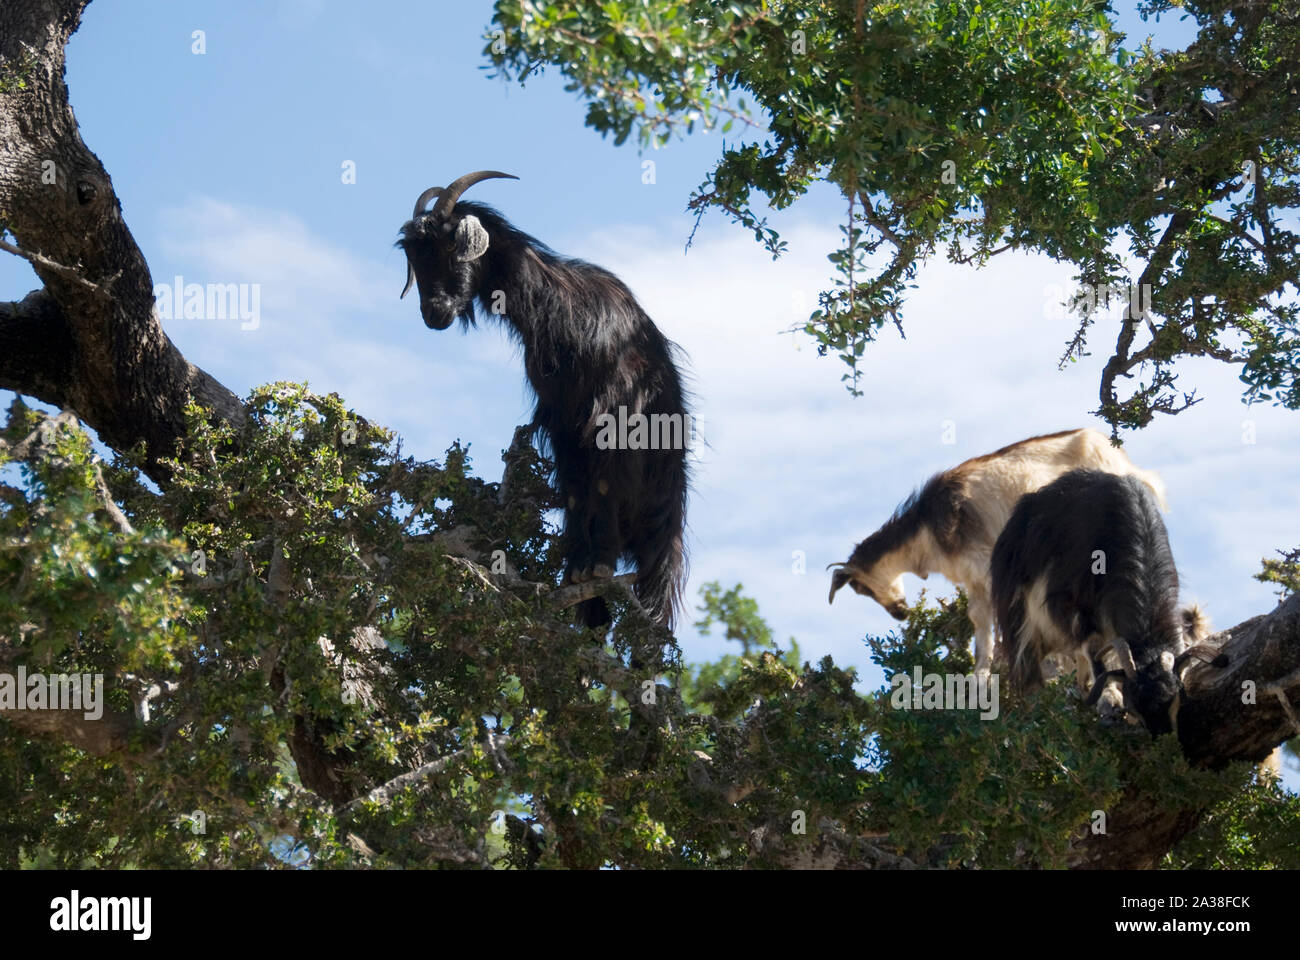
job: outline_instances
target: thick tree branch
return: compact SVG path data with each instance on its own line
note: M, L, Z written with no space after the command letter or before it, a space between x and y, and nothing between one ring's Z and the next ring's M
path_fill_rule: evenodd
M183 408L190 396L231 422L241 422L244 408L232 392L186 360L165 335L155 311L150 271L123 219L108 173L81 139L64 80L65 46L89 0L10 0L0 7L0 72L22 75L22 84L8 84L0 94L0 205L6 229L16 238L46 288L0 310L0 386L76 411L108 444L121 451L145 442L149 475L156 480L166 479L159 460L171 455L184 430Z
M126 711L116 711L101 703L102 715L95 719L86 719L84 710L66 709L9 709L0 707L0 715L14 727L29 736L58 740L100 757L123 753L129 747L131 734L138 726L136 714ZM17 650L5 642L0 647L0 673L14 676L19 665L25 662L26 650ZM18 691L21 696L27 691Z
M1205 664L1195 667L1188 675L1188 695L1179 713L1179 736L1189 759L1216 769L1234 760L1261 761L1282 741L1298 734L1278 693L1285 694L1291 704L1300 704L1300 593L1287 599L1273 611L1226 630L1212 638L1229 657L1229 665L1221 670Z
M57 302L43 289L27 295L22 301L15 303L0 302L0 387L26 393L59 408L67 407L75 347L73 335Z
M471 748L467 747L432 761L396 777L344 805L339 812L345 815L357 812L367 803L386 804L408 787L421 783L445 771L449 765L467 755ZM490 747L495 751L503 749L509 742L509 736L493 736Z
M1280 744L1297 733L1286 706L1300 701L1300 595L1295 595L1268 614L1256 617L1210 638L1230 659L1225 668L1199 663L1186 676L1187 689L1178 716L1178 735L1186 756L1197 765L1217 770L1234 761L1260 762ZM1167 852L1198 824L1205 811L1193 808L1169 810L1132 791L1112 810L1107 811L1107 834L1085 834L1074 846L1070 862L1075 867L1132 869L1156 867Z

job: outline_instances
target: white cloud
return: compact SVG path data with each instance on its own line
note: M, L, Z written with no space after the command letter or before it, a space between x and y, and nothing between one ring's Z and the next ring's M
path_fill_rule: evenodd
M192 282L256 282L263 287L262 311L282 323L301 323L300 298L306 292L312 297L312 304L339 314L368 307L379 293L391 290L385 272L383 285L373 263L358 260L351 252L333 245L314 235L301 219L291 214L232 204L200 196L183 207L167 208L161 215L162 253L169 259L191 264L203 273L185 277ZM155 278L160 283L171 279L165 275Z

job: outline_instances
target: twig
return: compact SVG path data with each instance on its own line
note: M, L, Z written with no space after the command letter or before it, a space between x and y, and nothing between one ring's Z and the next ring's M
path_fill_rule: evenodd
M125 515L115 502L105 480L100 463L93 463L93 470L94 476L102 504L106 511L122 533L128 535L134 535L135 530Z
M89 290L107 296L106 283L95 283L85 278L77 270L50 259L41 254L25 250L0 239L0 249L27 260L34 265L43 268L75 282ZM120 275L120 271L106 282L110 283Z
M1286 688L1300 681L1300 668L1283 677L1262 686L1259 692L1266 693L1272 693L1277 697L1284 712L1298 735L1300 735L1300 720L1286 693Z
M339 813L346 816L355 812L367 803L375 803L386 804L405 788L443 772L449 764L464 756L471 749L467 747L400 775L375 788L366 794L349 802L342 807ZM510 737L503 735L492 739L490 750L496 760L496 754L508 744Z
M551 593L551 598L558 609L565 609L601 594L608 585L621 585L631 600L636 599L628 588L636 579L636 574L624 574L609 578L594 578L587 581L558 588Z

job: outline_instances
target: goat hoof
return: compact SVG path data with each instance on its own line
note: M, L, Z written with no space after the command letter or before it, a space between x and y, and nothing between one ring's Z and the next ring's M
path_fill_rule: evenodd
M614 571L612 566L598 563L592 568L591 575L593 579L608 579L613 577Z

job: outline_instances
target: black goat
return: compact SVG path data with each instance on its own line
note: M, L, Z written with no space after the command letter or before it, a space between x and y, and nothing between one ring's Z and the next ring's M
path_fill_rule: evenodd
M555 462L555 484L565 509L564 558L568 582L612 576L619 560L629 560L636 568L635 594L650 616L671 629L685 577L684 521L688 483L686 454L691 424L674 355L677 348L660 332L619 278L592 264L560 256L483 204L457 201L466 189L484 179L517 177L482 170L421 194L399 242L409 261L405 294L417 283L424 323L433 330L445 330L459 316L466 328L474 325L476 304L485 314L500 318L523 347L525 371L537 399L532 425L541 430ZM590 627L610 621L604 601L596 597L579 608L580 619Z
M1020 689L1031 690L1043 684L1042 661L1049 653L1068 655L1079 663L1080 678L1093 686L1087 702L1095 702L1110 679L1121 679L1124 704L1137 712L1153 736L1174 730L1182 687L1182 672L1192 656L1209 659L1200 647L1185 651L1185 632L1196 622L1197 612L1178 610L1178 577L1156 497L1140 479L1093 470L1074 470L1019 500L995 545L991 565L993 599L1013 681ZM1112 649L1121 669L1109 670L1104 662Z

